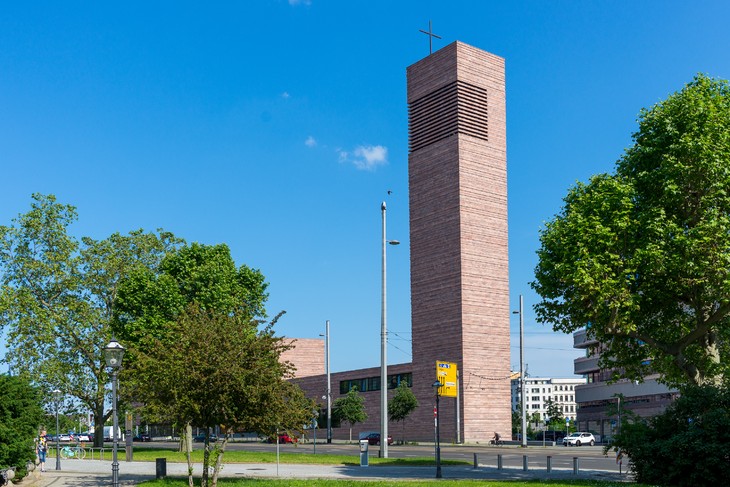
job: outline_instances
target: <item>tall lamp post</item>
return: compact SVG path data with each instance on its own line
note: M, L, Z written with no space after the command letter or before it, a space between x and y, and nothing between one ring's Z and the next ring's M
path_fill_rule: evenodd
M388 458L388 428L387 393L388 388L387 373L387 320L386 279L387 275L386 266L386 244L397 245L401 242L394 240L386 240L386 203L382 202L381 208L382 222L382 283L381 306L381 407L380 458Z
M61 470L60 455L59 430L59 404L61 396L61 392L58 388L52 391L55 405L56 421L56 470Z
M325 354L327 388L326 392L327 396L327 443L330 444L332 443L331 408L331 387L330 364L330 346L329 342L330 334L330 321L326 320L325 340L326 356Z
M527 447L526 426L526 395L525 384L524 361L524 329L523 316L524 316L523 309L523 296L519 295L519 311L513 311L513 314L519 314L520 322L520 379L521 401L521 447Z
M118 372L121 367L125 348L112 337L112 341L103 349L106 365L111 369L112 375L112 389L113 417L113 433L112 431L113 445L112 473L113 487L119 487L119 465L117 456L118 448L118 429L117 406L117 376Z
M436 381L432 385L435 391L436 401L436 405L434 413L435 431L435 451L436 473L436 478L442 478L442 473L440 457L440 432L439 428L440 424L439 413L440 415L439 406L440 390L443 385L440 381Z

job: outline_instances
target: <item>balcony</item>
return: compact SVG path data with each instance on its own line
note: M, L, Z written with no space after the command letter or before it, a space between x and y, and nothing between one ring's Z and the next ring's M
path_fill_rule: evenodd
M598 341L588 336L586 328L574 332L573 336L574 342L574 348L584 349L590 346L598 343Z
M586 374L590 372L594 372L599 370L598 363L600 357L594 356L596 357L580 358L574 360L574 373L578 375Z

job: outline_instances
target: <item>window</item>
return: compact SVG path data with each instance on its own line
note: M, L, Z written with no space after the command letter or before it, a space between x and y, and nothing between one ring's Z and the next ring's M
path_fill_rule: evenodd
M360 392L364 392L379 391L381 388L381 378L378 376L366 378L354 379L340 381L340 394L346 394L353 388ZM409 387L412 387L412 373L404 373L400 374L388 375L388 388L391 389L397 388L401 382L406 382Z

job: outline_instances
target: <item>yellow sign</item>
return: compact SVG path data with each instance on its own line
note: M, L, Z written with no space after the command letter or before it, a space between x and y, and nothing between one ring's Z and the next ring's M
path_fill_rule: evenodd
M442 385L439 389L439 395L443 397L457 397L458 393L457 372L457 363L438 361L436 363L436 369L437 379Z

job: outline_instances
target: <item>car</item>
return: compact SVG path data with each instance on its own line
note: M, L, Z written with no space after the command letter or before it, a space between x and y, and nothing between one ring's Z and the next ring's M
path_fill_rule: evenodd
M77 441L82 442L87 442L91 441L91 437L90 436L88 433L81 433L76 436Z
M291 435L281 433L283 434L279 434L279 439L278 443L281 444L294 444L298 442L298 438L294 437L289 436ZM276 438L277 437L273 436L268 438L265 441L268 443L274 443L276 442Z
M204 434L200 434L193 437L193 442L204 442L205 440L205 436ZM218 441L218 437L214 434L210 434L209 437L209 443L214 443ZM141 441L145 441L147 440L143 440Z
M151 436L145 433L142 433L138 435L133 437L133 441L146 442L150 442L151 440Z
M563 439L563 445L567 447L568 446L576 446L587 445L594 446L596 442L593 434L588 432L575 432L564 438Z
M67 442L71 441L71 435L67 434L60 434L59 437L59 441L62 441Z
M363 439L367 439L369 445L380 445L381 440L381 436L380 433L370 433ZM387 439L388 445L391 445L393 442L392 436L388 435Z

